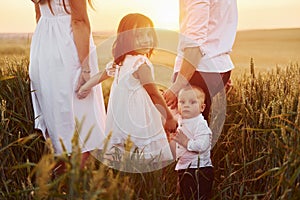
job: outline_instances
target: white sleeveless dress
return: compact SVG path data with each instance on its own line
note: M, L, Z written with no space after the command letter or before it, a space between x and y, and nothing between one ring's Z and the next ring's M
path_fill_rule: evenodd
M153 80L154 78L154 71L153 66L146 56L138 55L134 56L130 55L127 55L122 65L115 70L114 79L111 90L108 106L106 126L106 134L112 133L109 147L117 147L122 151L124 151L124 145L130 134L130 139L134 144L131 150L132 151L137 148L140 154L147 159L151 158L158 161L172 161L173 157L168 143L166 134L163 127L162 116L153 103L150 97L139 80L134 77L133 73L137 71L140 66L145 63L151 68ZM111 68L111 64L108 64L107 71Z
M51 3L54 16L51 12L47 3L40 4L41 16L32 38L30 56L29 75L31 80L32 100L35 117L35 128L40 129L45 137L47 132L52 142L56 154L61 154L63 150L60 140L62 140L68 154L72 152L72 140L75 131L79 131L79 144L83 152L101 148L104 140L105 122L106 117L101 85L95 86L89 96L82 100L77 99L75 91L76 86L81 69L76 47L74 42L71 24L71 16L65 12L63 5L62 0L52 0ZM96 49L92 37L90 37L90 59L91 75L98 73L98 67ZM75 119L82 123L81 130L76 126ZM65 0L68 11L70 11L69 2Z

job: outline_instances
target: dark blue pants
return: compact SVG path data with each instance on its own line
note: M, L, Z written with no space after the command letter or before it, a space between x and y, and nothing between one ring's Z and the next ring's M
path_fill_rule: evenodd
M204 168L194 169L178 170L178 177L180 193L180 199L183 200L207 200L211 198L211 194L214 177L214 171L213 167L202 167Z

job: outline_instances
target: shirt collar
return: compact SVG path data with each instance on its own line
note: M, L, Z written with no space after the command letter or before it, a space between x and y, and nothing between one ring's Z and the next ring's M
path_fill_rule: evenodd
M179 121L178 119L180 125L183 124L193 124L200 120L204 120L204 118L201 112L198 116L191 118L186 119L182 119L180 115L179 119Z

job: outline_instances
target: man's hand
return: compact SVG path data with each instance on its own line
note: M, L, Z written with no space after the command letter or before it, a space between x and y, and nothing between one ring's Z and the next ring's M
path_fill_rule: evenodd
M177 106L177 98L175 94L169 89L167 90L163 93L163 96L166 102L167 106L171 108L171 109L175 109Z

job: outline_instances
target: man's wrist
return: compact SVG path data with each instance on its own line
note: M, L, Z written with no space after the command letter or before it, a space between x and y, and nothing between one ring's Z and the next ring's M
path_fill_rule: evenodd
M176 97L179 91L180 91L181 87L179 84L174 83L174 84L168 89L172 91L172 93L176 95Z
M188 80L183 76L179 74L178 75L175 82L169 89L177 96L177 94L178 94L180 90L188 85Z

